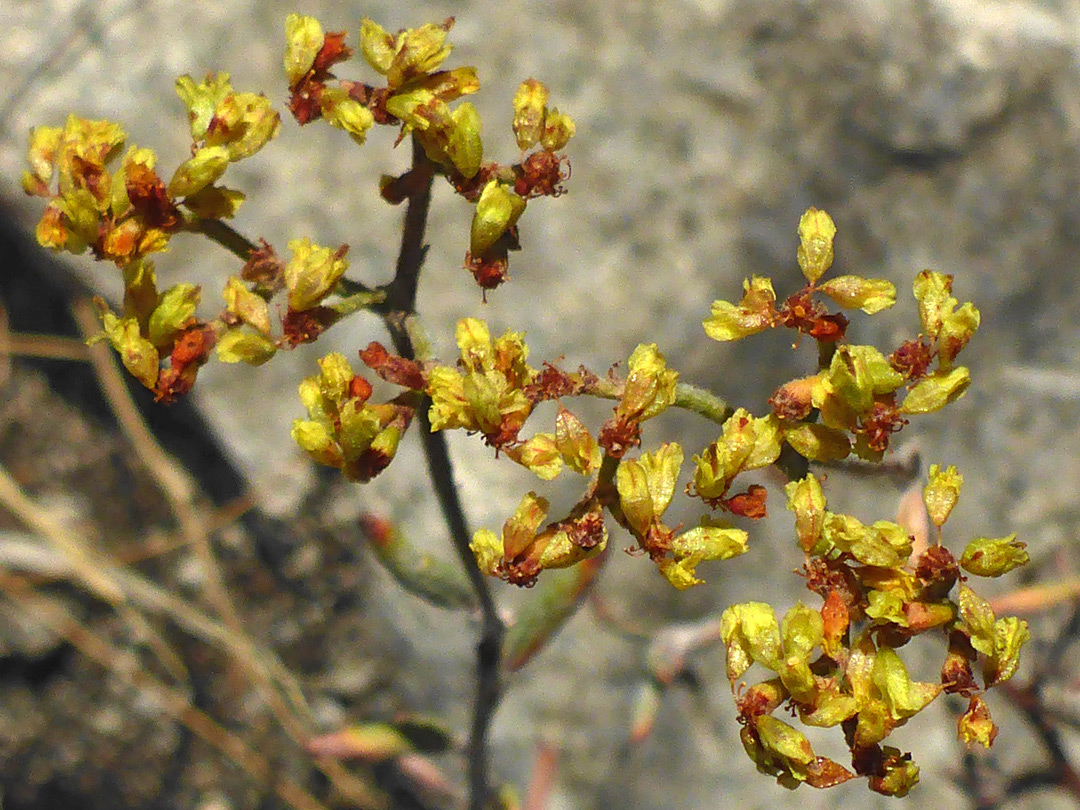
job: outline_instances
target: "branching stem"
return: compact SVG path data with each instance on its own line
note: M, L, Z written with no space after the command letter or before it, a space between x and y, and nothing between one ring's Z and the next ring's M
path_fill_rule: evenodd
M220 245L246 263L250 257L252 252L259 247L237 231L229 224L219 219L206 219L192 218L186 225L186 230L203 235Z
M477 650L477 689L468 749L469 810L483 810L491 793L489 780L488 731L501 695L500 662L505 628L497 613L492 595L469 547L471 537L455 480L444 432L432 432L428 414L430 401L426 396L418 409L421 437L431 479L455 550L474 590L481 609L482 627ZM419 275L427 250L424 240L434 169L420 145L413 139L413 173L426 175L426 181L412 184L404 220L401 245L394 279L387 289L385 321L397 353L407 359L416 359L416 348L407 327L407 318L414 314Z

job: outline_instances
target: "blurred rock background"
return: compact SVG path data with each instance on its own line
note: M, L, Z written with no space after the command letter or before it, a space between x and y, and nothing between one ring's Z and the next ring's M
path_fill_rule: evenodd
M484 303L460 264L467 242L470 207L437 185L419 308L442 356L451 356L454 320L469 314L527 333L533 357L603 370L643 341L656 341L683 376L757 412L777 384L810 368L814 357L774 335L727 347L704 338L700 323L715 298L738 298L744 276L771 275L779 292L799 286L794 226L810 204L830 211L839 229L835 270L891 279L901 291L898 307L874 318L854 317L852 339L891 347L917 328L910 281L924 267L956 274L955 294L983 310L983 328L964 354L975 383L960 403L903 431L934 462L957 464L967 477L962 501L947 529L952 543L1017 531L1033 555L1030 578L1059 577L1076 563L1080 326L1080 2L960 0L672 0L668 2L381 2L8 0L0 11L0 194L29 229L41 208L17 188L30 126L62 123L68 112L122 122L132 143L157 149L163 173L186 156L186 115L172 88L177 74L228 71L237 89L264 91L284 109L281 32L288 11L314 14L330 30L349 29L352 44L362 15L392 30L454 15L452 65L476 64L484 88L476 98L491 156L513 158L510 99L521 78L540 78L577 124L568 196L532 203L522 223L522 252L511 257L512 280ZM513 680L493 732L498 775L524 786L540 737L562 751L553 807L646 808L886 806L860 784L790 795L755 773L739 746L720 650L705 653L695 665L701 691L675 689L665 696L655 734L632 751L623 750L635 690L647 673L645 645L620 638L584 609L543 655ZM394 133L379 131L359 150L339 130L284 122L276 142L231 170L225 181L249 194L235 226L282 249L292 237L350 246L353 277L380 284L392 274L400 214L376 196L378 176L405 168L407 151L389 152ZM207 366L195 399L269 514L287 519L317 481L286 436L300 408L291 392L321 354L335 348L349 355L383 334L377 319L361 317L312 346L257 369ZM771 513L746 558L703 570L708 585L677 595L643 561L615 554L598 589L613 610L652 630L713 615L732 601L767 597L783 610L802 594L786 518L774 487ZM410 707L467 727L473 635L467 622L415 603L378 571L369 577L365 615L393 638ZM449 557L414 436L386 475L334 502L336 519L371 509L390 516L416 541ZM462 436L455 436L457 475L474 525L499 526L534 479ZM965 806L952 778L961 759L944 709L896 735L925 768L909 807ZM198 280L210 309L235 261L218 247L188 238L157 261L160 280ZM828 494L869 520L895 516L897 488L835 473ZM1005 769L1038 759L1038 749L1000 698L993 706L1004 729L993 755ZM650 442L675 438L696 449L714 438L697 419L677 416L651 429ZM86 260L68 262L95 290L116 295L115 274ZM380 649L336 649L338 675L378 660ZM371 707L344 700L327 721L365 718ZM343 78L372 78L358 58L338 71ZM1070 806L1040 793L1030 806ZM509 606L523 597L499 590Z

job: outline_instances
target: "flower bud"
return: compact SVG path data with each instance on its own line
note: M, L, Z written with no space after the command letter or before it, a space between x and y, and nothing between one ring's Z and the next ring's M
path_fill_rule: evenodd
M215 111L215 130L206 137L206 145L223 145L227 147L230 161L237 161L254 155L276 136L280 128L280 117L266 97L255 93L230 93L218 105Z
M319 359L320 373L317 379L319 392L326 402L330 403L336 408L342 407L350 393L350 386L355 375L347 359L343 354L333 352Z
M174 84L177 93L188 109L193 141L202 141L207 138L210 124L217 113L218 108L225 98L233 92L228 73L209 74L199 85L189 75L181 75Z
M959 366L947 371L938 371L926 377L909 390L900 407L900 412L904 414L922 414L934 412L963 396L971 382L970 373L966 367Z
M787 508L794 513L796 534L801 548L807 553L811 553L820 538L826 515L826 500L818 479L811 473L801 480L788 483L785 487L785 493L787 497Z
M735 477L741 472L761 468L774 462L779 456L781 447L779 422L774 415L757 418L753 417L744 409L740 408L724 422L722 436L707 447L700 456L692 457L696 467L692 484L695 495L710 502L720 500L725 496Z
M497 179L491 179L485 186L477 203L471 227L470 251L474 256L482 254L495 244L502 235L518 221L526 206L526 200L511 191L509 186L502 184Z
M52 178L57 151L61 144L63 131L60 127L34 127L31 132L27 155L30 169L23 174L22 185L26 193L41 196L49 196L49 184Z
M969 705L967 709L957 720L958 739L970 746L976 743L981 744L986 748L990 748L999 730L992 720L989 708L981 695L972 695L969 700Z
M868 279L852 275L846 275L830 279L816 289L832 298L841 307L848 309L860 309L864 312L872 315L892 307L896 300L896 288L892 283L882 279Z
M517 446L506 448L505 452L513 460L532 471L542 480L553 480L561 472L564 462L559 450L555 435L548 433L538 433Z
M601 452L597 442L582 422L572 413L560 405L556 418L555 442L562 460L572 469L582 475L589 475L599 468L601 461Z
M331 466L340 467L342 463L341 451L335 440L330 428L324 421L295 419L291 431L291 435L296 444L317 462Z
M985 686L989 688L1012 678L1018 670L1020 661L1019 656L1021 648L1031 639L1027 622L1015 617L1004 617L994 622L993 651L984 664Z
M223 290L223 297L226 303L226 311L241 321L250 325L265 335L269 335L271 330L269 312L266 300L249 289L240 277L230 275Z
M447 152L454 166L464 177L471 179L478 173L483 157L483 149L481 137L481 120L475 106L468 102L459 105L451 115L452 125L448 134Z
M547 89L541 82L530 78L522 82L515 93L513 100L514 116L512 125L519 148L524 152L539 142L544 129L544 121L549 93Z
M230 219L234 217L239 207L246 199L246 195L239 191L218 186L207 186L194 194L184 198L184 206L201 219Z
M846 458L851 453L851 442L842 430L815 423L800 422L794 425L782 427L783 440L800 455L809 460L819 462L837 461Z
M958 302L951 295L953 276L925 269L917 275L913 285L914 295L918 303L921 322L923 326L924 334L934 340L938 338L945 315L952 312Z
M773 326L778 316L774 305L776 298L770 279L754 276L743 283L744 295L740 303L735 305L723 300L714 301L712 305L711 316L702 323L709 338L720 341L734 341L765 330Z
M645 535L650 525L657 522L670 504L683 460L683 450L677 443L665 443L654 453L643 453L638 460L624 460L617 469L616 482L622 509L632 528L640 535Z
M773 608L768 604L757 602L749 602L730 606L723 613L721 619L721 637L727 649L727 673L729 681L733 684L756 662L774 670L781 653L781 641L780 630Z
M307 238L291 240L287 245L294 255L284 269L284 278L288 293L288 304L293 311L302 311L315 307L333 291L338 281L347 269L349 263L344 257L348 246L343 246L336 251L314 244Z
M285 26L286 40L286 48L284 56L284 68L291 87L296 85L311 69L325 41L324 31L319 21L312 17L291 12L287 17Z
M366 139L366 133L374 124L374 117L369 109L350 97L346 91L337 87L327 87L323 91L319 99L323 116L331 125L347 132L357 144L363 144Z
M477 561L477 565L482 572L490 576L496 575L498 567L503 559L503 541L488 529L480 529L474 533L470 547Z
M239 329L232 329L227 331L219 338L215 348L220 362L233 363L243 362L252 366L258 366L268 361L276 353L276 348L273 342L263 335Z
M703 561L712 560L726 560L746 552L748 536L747 532L740 529L704 523L678 535L673 540L671 549L674 559L660 561L659 566L661 572L679 591L704 582L696 576L696 566Z
M523 497L514 513L504 524L502 533L503 543L503 554L507 561L511 561L526 551L536 538L537 531L547 515L549 504L546 499L538 496L533 492L529 492Z
M928 514L935 526L939 528L943 526L958 501L963 481L963 476L959 474L955 466L951 465L944 470L935 464L930 466L929 475L929 482L924 489L924 500Z
M678 375L676 371L668 369L665 356L658 349L656 344L638 344L628 361L629 370L622 397L616 409L616 416L643 421L655 417L668 408L675 401L675 391Z
M954 360L961 350L965 347L979 327L981 320L980 312L972 303L968 302L955 311L944 316L938 338L938 358L940 368L944 370L950 369Z
M133 317L119 318L109 310L101 299L96 299L95 303L98 309L104 328L104 336L118 353L125 368L147 388L152 389L156 386L159 374L159 353L152 343L141 335L138 321Z
M408 29L396 35L389 34L382 27L368 19L362 20L361 33L361 51L366 61L377 71L386 76L389 89L393 90L420 76L435 71L451 52L452 47L445 44L446 37L453 24L453 18L449 18L441 24L427 24L415 29Z
M170 197L179 198L194 194L213 183L223 175L229 164L229 152L225 146L207 146L198 150L194 156L180 165L169 182L167 190Z
M544 121L543 132L540 139L541 145L545 150L553 152L563 149L576 132L576 127L570 116L559 112L557 108L553 108L547 112Z
M201 290L197 285L182 283L171 287L162 294L159 303L150 315L147 328L147 339L158 348L168 348L178 333L191 324L201 295Z
M1022 565L1027 564L1030 560L1025 543L1016 541L1016 533L1000 538L979 538L974 540L966 547L960 560L960 566L973 575L986 577L998 577Z
M801 218L798 228L800 244L797 250L797 259L804 276L813 285L831 266L833 259L833 242L836 232L835 224L827 213L812 207L805 212Z

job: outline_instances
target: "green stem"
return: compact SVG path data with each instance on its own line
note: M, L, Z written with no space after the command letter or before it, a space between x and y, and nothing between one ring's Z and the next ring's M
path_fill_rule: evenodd
M675 391L675 401L672 406L687 410L719 424L723 424L734 413L734 409L724 400L707 390L687 383L677 383Z
M705 389L686 383L677 383L675 389L675 399L671 406L689 411L721 425L734 413L734 409L722 398ZM608 379L600 378L598 383L582 393L610 400L620 400L623 394L622 384L612 383Z

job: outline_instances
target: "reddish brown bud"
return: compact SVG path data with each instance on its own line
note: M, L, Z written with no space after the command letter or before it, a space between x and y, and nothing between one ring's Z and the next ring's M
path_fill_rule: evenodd
M395 355L391 355L380 343L372 341L365 350L360 351L360 359L382 379L411 390L422 391L426 386L426 379L420 366L414 361Z
M567 156L558 156L549 151L539 151L532 154L521 164L520 171L515 181L514 190L519 196L530 198L541 196L558 197L566 191L562 183L570 178L570 165ZM564 160L567 168L565 172L561 169Z
M766 516L767 490L763 486L755 484L750 486L746 492L737 494L720 502L723 507L735 515L752 519L759 519Z
M358 400L361 404L367 401L370 397L372 393L372 386L364 377L357 375L350 381L349 388L349 397Z
M979 689L974 677L971 664L977 658L977 653L971 645L969 637L961 631L953 630L949 636L949 648L941 670L941 681L946 693L963 695L969 697L978 692Z
M566 527L568 536L573 543L583 549L592 549L605 540L604 521L602 513L596 512L589 512L581 518L571 523Z
M179 221L177 208L169 197L164 182L154 170L142 163L132 162L128 167L125 179L126 192L135 212L140 215L146 226L167 229L175 227Z
M184 331L177 340L170 355L170 367L161 372L154 390L156 402L170 403L190 392L195 382L198 370L207 360L215 342L216 338L214 331L206 325L197 324Z
M920 338L906 341L888 357L890 365L909 380L918 380L925 376L933 359L933 349L929 343Z
M836 786L854 778L854 774L834 761L824 757L818 756L814 762L807 767L806 783L813 787L822 789Z
M865 435L869 448L877 452L883 452L888 449L890 437L893 433L898 432L908 421L901 414L893 394L875 398L870 414L862 419L858 430Z
M584 387L583 384L572 379L571 375L546 362L533 381L526 386L524 390L525 395L534 403L580 394Z
M326 32L323 46L316 57L313 66L316 73L325 72L336 63L350 58L353 50L344 44L346 31Z
M288 309L282 321L284 339L292 347L305 343L313 342L327 328L340 318L339 313L326 307L318 306L310 309L299 311Z
M789 382L780 387L768 401L773 408L774 413L779 419L787 421L801 421L809 415L812 409L812 394L815 378L801 378Z
M284 269L285 265L277 256L273 248L264 240L260 238L260 246L251 251L248 261L241 270L241 276L244 280L255 283L258 291L270 296L284 288Z
M499 255L491 255L498 254L494 247L482 257L476 257L470 252L466 252L464 265L472 274L476 282L484 292L484 297L486 301L486 292L496 288L509 279L508 270L508 260L504 251Z
M915 574L923 585L923 598L929 601L936 601L945 598L954 586L959 575L959 568L953 555L944 546L931 546L920 555L916 563Z
M640 444L640 426L636 420L622 420L614 417L603 424L598 437L598 444L611 456L615 458L622 458L628 450Z
M823 622L823 639L822 646L824 651L836 661L840 656L843 646L843 638L849 626L850 620L848 608L838 590L830 589L821 610Z
M842 314L836 314L822 316L814 321L810 326L808 334L818 340L831 341L843 340L849 320Z

